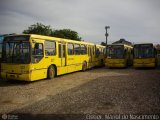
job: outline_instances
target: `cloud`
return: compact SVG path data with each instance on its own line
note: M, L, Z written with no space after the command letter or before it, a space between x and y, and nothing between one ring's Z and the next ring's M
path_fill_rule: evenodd
M56 29L69 28L78 32L81 37L86 41L98 43L105 41L105 26L108 25L111 27L108 31L109 31L109 43L120 39L121 38L125 38L125 39L135 43L142 42L150 42L159 43L159 35L158 31L160 31L160 27L159 20L160 22L159 9L160 1L158 0L150 1L152 0L101 0L97 1L89 0L45 0L28 0L24 1L20 0L1 0L0 9L0 33L9 33L16 32L20 33L30 25L35 23L40 22L46 25L50 25Z

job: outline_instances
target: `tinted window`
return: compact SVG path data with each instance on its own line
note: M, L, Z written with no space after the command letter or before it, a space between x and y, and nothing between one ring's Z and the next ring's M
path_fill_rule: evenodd
M95 54L95 47L92 47L92 52L94 56Z
M81 54L87 54L87 49L85 45L81 45Z
M38 63L43 57L43 44L41 43L35 43L34 47L32 49L32 63Z
M140 45L142 46L135 46L134 49L134 57L137 58L147 58L154 57L154 48L151 46L144 46Z
M61 44L58 45L59 49L58 47L59 51L59 58L65 57L66 56L65 52L66 46ZM63 55L63 56L62 57L62 55Z
M79 55L81 53L81 49L79 44L74 44L74 53L75 55Z

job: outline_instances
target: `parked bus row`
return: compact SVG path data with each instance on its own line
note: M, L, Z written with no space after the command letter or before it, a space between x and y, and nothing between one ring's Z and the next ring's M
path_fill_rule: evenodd
M107 50L105 46L104 46L91 43L60 38L46 36L30 34L26 35L27 34L15 35L9 35L5 37L3 41L1 65L1 78L6 79L13 79L18 80L33 81L47 78L50 79L54 78L56 76L81 70L84 71L88 69L92 68L96 66L102 66L104 65L109 68L114 67L124 67L132 66L136 68L141 67L156 67L156 50L152 44L136 44L133 46L122 44L115 44L107 45Z
M143 44L135 44L132 46L121 44L114 44L108 45L107 50L107 56L105 62L105 66L110 68L111 67L123 67L132 66L132 64L134 68L147 67L156 67L157 63L157 54L156 49L152 43L147 43Z

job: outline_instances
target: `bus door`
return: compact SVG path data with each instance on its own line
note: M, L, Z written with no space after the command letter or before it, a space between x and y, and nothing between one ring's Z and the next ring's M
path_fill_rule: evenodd
M32 66L31 64L32 68L31 66L32 71L31 78L32 80L36 80L46 78L47 70L47 68L44 56L44 41L42 40L38 40L36 39L32 44L32 48L31 52L32 52L31 56L31 60Z
M93 51L92 46L88 46L88 50L89 60L89 67L90 69L93 65L93 53L92 55Z
M58 49L59 52L60 64L61 68L62 67L66 66L66 43L61 43L63 42L59 43L58 44L59 51Z
M88 50L89 62L93 61L92 60L91 52L91 48L92 47L88 46Z

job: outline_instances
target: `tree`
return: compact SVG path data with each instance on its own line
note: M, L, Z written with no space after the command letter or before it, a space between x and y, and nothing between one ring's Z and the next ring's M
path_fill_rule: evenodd
M35 23L37 24L34 24L28 27L28 29L23 31L24 34L33 34L46 35L50 36L51 35L53 31L50 26L47 26L40 23Z
M37 24L34 24L28 27L28 29L23 31L24 34L33 34L46 35L50 36L63 38L75 40L81 41L81 37L79 37L77 32L70 29L66 29L56 30L51 29L51 27L49 26L44 25L40 23L35 23Z
M81 37L79 37L77 32L69 29L62 29L60 30L55 30L52 34L52 36L57 37L69 39L81 41Z

